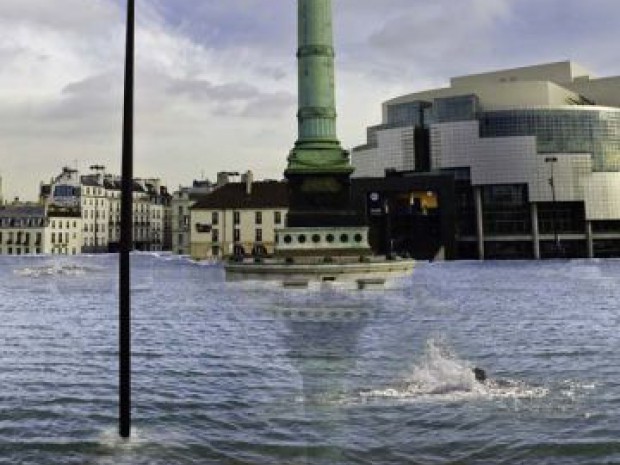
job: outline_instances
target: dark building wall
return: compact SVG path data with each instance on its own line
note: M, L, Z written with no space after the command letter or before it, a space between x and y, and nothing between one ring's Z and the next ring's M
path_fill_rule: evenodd
M415 259L435 259L442 251L446 259L457 259L456 236L455 186L453 175L448 174L427 174L399 173L382 178L353 178L352 183L352 202L361 218L365 219L370 228L370 241L374 251L378 253L394 252L410 254ZM408 204L402 199L414 192L432 192L437 196L438 208L423 212L417 204ZM374 193L378 198L373 202Z

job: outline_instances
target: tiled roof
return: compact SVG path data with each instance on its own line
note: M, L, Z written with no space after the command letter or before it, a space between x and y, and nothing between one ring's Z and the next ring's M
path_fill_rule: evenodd
M82 176L81 179L81 184L86 186L101 187L101 185L98 180L95 176Z
M121 182L118 180L116 180L104 179L104 187L108 190L121 190Z
M21 205L19 206L10 206L0 207L0 218L35 217L45 217L45 206L25 206Z
M275 208L285 208L289 205L287 185L285 182L273 181L267 181L265 182L256 182L252 183L252 187L251 194L246 194L246 183L230 183L223 186L210 193L200 197L191 209L252 209Z

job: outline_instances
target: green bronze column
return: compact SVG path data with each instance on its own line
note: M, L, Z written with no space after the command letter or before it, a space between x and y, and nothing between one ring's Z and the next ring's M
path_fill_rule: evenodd
M350 174L354 171L349 162L348 152L342 149L336 133L336 122L332 9L331 0L298 0L298 115L298 139L288 158L288 166L285 174L290 186L290 201L289 226L325 226L332 222L334 226L350 224L354 215L350 210Z
M336 124L333 32L331 8L331 0L298 0L298 101L299 105L298 118L298 140L289 158L288 171L298 172L334 170L351 172L347 154L342 149L336 135Z

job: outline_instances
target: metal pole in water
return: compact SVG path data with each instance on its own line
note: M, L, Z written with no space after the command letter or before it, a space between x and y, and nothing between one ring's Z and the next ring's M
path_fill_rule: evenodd
M134 70L134 35L135 9L134 0L127 0L127 26L125 68L122 150L121 225L120 247L119 294L119 433L122 438L129 438L131 433L131 312L130 289L130 256L133 240L132 228L133 188L133 104Z

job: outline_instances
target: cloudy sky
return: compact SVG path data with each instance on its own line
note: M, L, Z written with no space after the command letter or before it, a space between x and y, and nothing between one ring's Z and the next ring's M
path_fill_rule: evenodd
M161 177L173 188L204 176L212 179L218 170L252 170L260 177L280 177L296 134L295 2L291 0L137 0L136 175ZM339 135L346 148L364 142L366 126L380 122L380 102L399 94L445 85L451 76L566 59L576 60L600 75L620 75L620 0L334 0L336 34ZM35 199L40 180L49 180L64 164L86 170L93 163L103 163L110 172L120 172L124 21L123 0L0 0L0 173L3 177L5 198Z

